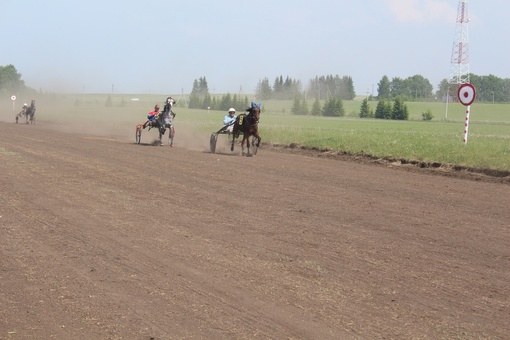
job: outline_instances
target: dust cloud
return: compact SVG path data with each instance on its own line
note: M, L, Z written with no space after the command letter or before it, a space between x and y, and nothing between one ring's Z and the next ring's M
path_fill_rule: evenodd
M40 126L61 132L90 136L123 142L135 144L135 133L137 124L145 122L147 107L128 108L124 109L114 108L108 110L103 107L94 107L90 109L91 114L87 114L87 109L75 107L71 105L62 107L43 104L36 105L36 124L32 128ZM179 121L179 115L174 119L175 134L172 146L197 151L209 152L209 134L199 131L193 126L188 123ZM0 121L14 124L12 128L17 128L15 121L15 115L21 111L21 107L17 101L13 110L12 102L3 100L0 104ZM159 146L159 134L157 129L146 129L142 130L141 144ZM168 148L168 128L162 140L164 146ZM25 124L25 119L21 118L20 124Z

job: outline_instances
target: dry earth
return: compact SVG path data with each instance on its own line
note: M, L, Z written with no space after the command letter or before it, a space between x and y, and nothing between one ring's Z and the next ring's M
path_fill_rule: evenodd
M208 153L208 136L198 136L178 126L175 148L150 145L155 132L144 132L141 146L134 144L134 125L85 129L86 122L72 128L42 121L35 125L0 122L0 339L493 339L510 339L510 187L508 178L436 167L410 166L397 161L382 162L293 148L282 149L264 145L254 158L228 152L222 140L217 154Z

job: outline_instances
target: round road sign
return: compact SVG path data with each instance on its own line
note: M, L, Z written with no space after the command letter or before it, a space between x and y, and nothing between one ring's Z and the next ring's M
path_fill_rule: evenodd
M461 103L466 106L467 106L471 105L474 101L476 96L476 92L475 87L471 84L461 84L463 85L459 86L458 93L458 98Z
M14 95L12 95L11 98L12 101L15 101L16 100L16 96Z

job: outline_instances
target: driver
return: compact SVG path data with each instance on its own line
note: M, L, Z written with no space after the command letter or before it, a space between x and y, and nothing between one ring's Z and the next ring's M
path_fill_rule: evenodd
M153 111L150 111L147 116L147 120L148 119L144 124L143 126L144 130L148 125L150 127L155 126L156 122L156 119L160 109L160 106L156 104Z
M224 128L222 128L230 133L232 133L233 129L233 123L234 123L236 119L236 115L235 114L236 112L234 108L230 108L227 114L224 118L223 122L224 124Z

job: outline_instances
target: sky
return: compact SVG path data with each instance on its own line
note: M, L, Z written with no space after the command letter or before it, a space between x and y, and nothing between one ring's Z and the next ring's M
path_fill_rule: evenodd
M79 93L172 94L189 93L195 80L205 76L211 93L253 94L259 82L267 77L271 85L278 76L300 80L304 87L316 76L338 75L352 77L356 95L377 94L377 85L383 76L406 78L418 74L428 79L435 90L442 79L448 78L459 0L250 0L143 0L0 0L0 66L14 65L27 86L41 91ZM510 0L468 0L469 19L470 71L478 75L494 75L501 78L510 78Z

